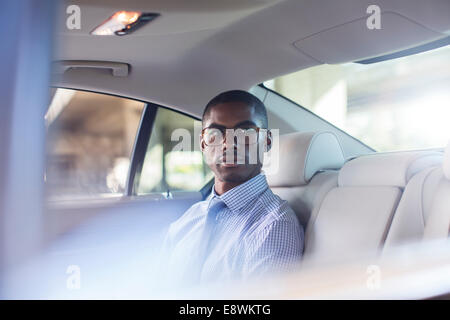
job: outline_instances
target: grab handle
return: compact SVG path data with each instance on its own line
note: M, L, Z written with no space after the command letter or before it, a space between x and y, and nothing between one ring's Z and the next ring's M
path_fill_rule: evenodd
M62 74L70 69L85 68L104 69L108 69L112 71L112 75L116 77L124 77L128 76L129 70L129 65L125 63L112 62L96 61L71 60L65 60L63 61L57 61L53 63L53 72L55 73Z

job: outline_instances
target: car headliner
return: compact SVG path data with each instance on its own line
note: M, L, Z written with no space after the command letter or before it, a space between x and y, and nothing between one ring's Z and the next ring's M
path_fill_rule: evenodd
M105 92L157 103L198 116L209 99L219 92L230 89L248 89L254 85L277 76L325 63L342 63L365 59L405 49L446 37L450 34L450 1L446 0L375 0L232 0L222 1L200 0L154 0L150 1L136 0L125 1L111 0L79 0L76 4L81 8L81 30L69 30L66 26L67 6L75 3L67 2L58 8L56 27L56 45L53 60L79 60L121 62L131 65L128 77L115 77L108 70L92 69L71 69L62 74L53 74L51 85ZM93 36L88 33L119 9L161 13L160 17L128 36ZM381 10L381 29L369 30L366 25L368 5L377 4Z

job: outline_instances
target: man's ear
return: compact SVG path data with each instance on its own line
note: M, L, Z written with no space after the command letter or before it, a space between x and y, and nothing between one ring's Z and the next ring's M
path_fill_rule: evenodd
M265 149L264 150L265 152L269 152L271 150L272 146L272 132L269 130L267 130L265 145Z
M199 143L200 149L203 153L204 152L205 146L204 142L202 138L202 135L197 136L199 137Z

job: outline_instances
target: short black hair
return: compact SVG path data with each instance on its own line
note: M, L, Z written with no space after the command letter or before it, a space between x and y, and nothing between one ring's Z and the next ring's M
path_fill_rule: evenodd
M205 118L211 109L216 105L226 103L236 102L240 102L254 108L256 113L262 118L263 127L266 129L268 128L268 120L266 108L263 102L255 96L247 91L241 90L231 90L219 94L209 101L204 110L202 118L203 123Z

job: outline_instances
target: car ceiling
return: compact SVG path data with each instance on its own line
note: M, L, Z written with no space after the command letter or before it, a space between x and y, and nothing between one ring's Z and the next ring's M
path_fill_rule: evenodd
M450 35L450 1L446 0L283 0L155 0L150 1L80 0L75 2L69 1L58 8L55 30L56 34L54 61L71 60L106 61L130 64L130 71L127 77L114 77L108 70L92 69L70 69L63 74L53 73L51 85L110 93L156 103L198 116L209 99L221 91L232 89L248 89L254 85L275 77L323 63L344 63L373 57L405 49L446 37ZM93 36L88 33L118 10L124 10L161 13L161 16L127 36ZM72 4L78 5L81 10L81 30L68 30L66 26L66 7ZM374 4L381 8L381 30L370 30L366 27L367 7Z

